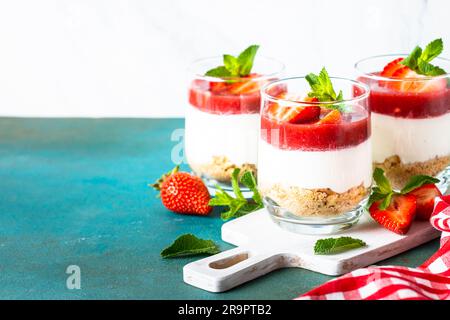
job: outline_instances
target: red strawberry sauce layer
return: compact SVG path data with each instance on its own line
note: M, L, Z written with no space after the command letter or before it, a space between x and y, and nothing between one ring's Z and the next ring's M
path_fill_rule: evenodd
M422 92L404 92L382 87L378 81L370 80L362 77L357 79L368 84L371 88L371 93L369 99L369 104L372 111L377 113L396 117L407 118L426 118L440 116L450 111L450 89L446 88L441 90Z
M216 114L252 114L259 113L260 109L260 96L259 89L252 88L252 89L242 93L232 93L233 88L229 87L224 83L220 82L210 82L203 80L194 80L189 90L189 101L192 106L204 112ZM246 91L245 87L242 91Z
M341 123L323 124L314 123L308 124L295 124L277 121L263 115L261 119L261 138L276 148L289 150L318 151L327 151L346 148L358 145L367 140L370 136L370 119L365 111L361 111L343 115Z

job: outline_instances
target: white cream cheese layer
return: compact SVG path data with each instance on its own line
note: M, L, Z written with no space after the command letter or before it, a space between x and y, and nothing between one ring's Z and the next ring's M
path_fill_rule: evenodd
M338 193L343 193L354 187L358 187L362 184L366 187L370 187L372 179L371 143L370 138L359 145L341 149L329 151L315 151L285 150L274 147L260 138L259 142L258 165L258 183L261 188L269 187L274 184L280 184L286 186L295 186L307 189L314 189L329 188Z
M211 162L213 156L226 156L233 164L240 165L245 163L256 164L257 160L257 147L259 132L260 121L259 114L213 114L201 111L192 106L188 106L185 121L185 152L188 162L194 164L205 164Z
M409 119L390 116L372 112L371 118L372 124L373 158L374 162L381 163L387 158L397 154L403 163L423 162L437 157L450 155L450 112L441 116L422 119Z

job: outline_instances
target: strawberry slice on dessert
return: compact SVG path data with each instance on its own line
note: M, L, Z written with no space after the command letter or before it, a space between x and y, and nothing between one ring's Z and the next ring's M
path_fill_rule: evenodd
M388 85L388 87L394 90L402 92L410 92L417 93L438 91L446 89L447 83L445 79L430 79L426 76L419 74L407 66L401 63L405 58L397 58L386 65L380 75L384 77L401 80L403 81L380 81L380 85L384 86Z
M325 115L322 119L320 119L318 123L321 124L335 124L340 122L341 120L341 113L337 110L332 110L326 114Z
M320 106L296 106L288 107L290 106L283 107L276 103L273 103L268 109L268 113L270 117L278 121L282 122L286 122L295 124L306 123L318 120L320 115Z
M437 187L433 184L426 184L412 191L408 194L416 197L417 204L416 215L416 220L429 220L434 209L435 198L442 196L442 194Z
M403 67L403 65L399 63L405 59L402 58L398 58L390 62L385 66L383 70L380 74L381 76L390 78L391 77L392 77L395 72L399 69Z
M313 122L318 120L321 112L321 108L317 105L295 106L281 106L277 103L272 103L268 109L268 113L271 118L281 122L286 122L296 124ZM278 97L287 100L301 102L318 102L318 99L314 97L310 97L302 98L298 96L288 94L287 92L283 92L278 95Z
M238 81L230 84L229 91L229 93L234 94L249 94L253 93L258 92L263 83L262 81L257 81L253 79L259 75L255 74L251 74L251 75L244 77L243 77Z
M381 225L387 229L402 235L407 233L414 219L416 210L416 197L412 195L401 195L397 194L392 196L392 199L389 205L385 210L381 210L380 207L382 200L373 203L369 210L371 217Z
M412 92L417 93L430 92L444 90L447 84L445 79L428 79L423 76L418 74L405 65L393 72L392 79L400 79L404 81L394 81L390 83L390 88L403 92Z

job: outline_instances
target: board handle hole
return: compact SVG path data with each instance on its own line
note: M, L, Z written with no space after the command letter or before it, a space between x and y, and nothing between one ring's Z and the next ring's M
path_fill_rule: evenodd
M210 268L217 269L225 269L235 265L249 258L249 257L248 253L240 253L223 259L212 262L209 265Z

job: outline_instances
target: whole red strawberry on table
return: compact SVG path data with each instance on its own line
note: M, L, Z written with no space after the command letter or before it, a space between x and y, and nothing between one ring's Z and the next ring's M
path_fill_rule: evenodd
M391 186L382 169L375 169L373 177L377 185L373 188L368 204L370 214L372 218L385 228L399 234L406 234L415 219L420 220L429 220L433 211L435 198L442 195L435 184L439 182L437 178L421 175L411 177L410 181L399 191L394 191Z
M163 205L168 209L174 212L182 214L207 215L212 211L212 207L208 204L210 199L210 195L206 186L200 178L187 172L180 172L178 166L171 171L163 175L156 183L152 185L156 190L160 191L160 195Z

